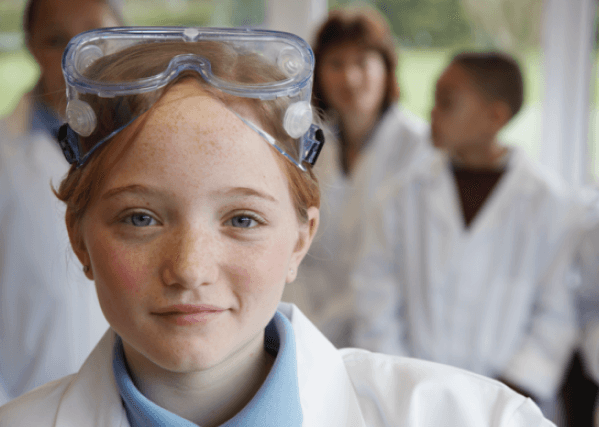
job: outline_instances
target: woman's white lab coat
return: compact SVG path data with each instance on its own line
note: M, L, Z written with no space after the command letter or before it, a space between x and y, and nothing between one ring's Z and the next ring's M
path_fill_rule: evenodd
M294 283L286 287L283 300L296 304L337 347L349 346L353 321L353 302L349 285L349 272L355 261L356 249L359 245L361 221L376 192L385 180L402 171L417 159L432 150L428 141L429 127L425 122L410 116L408 112L392 106L382 117L355 165L351 176L344 175L339 165L339 148L334 141L327 141L324 151L315 168L320 184L321 196L320 223L318 233L298 272L298 277Z
M572 290L569 286L574 244L580 236L582 209L572 198L572 191L559 180L530 161L521 149L513 148L507 170L468 229L464 225L459 196L447 156L438 152L396 180L378 195L376 205L366 223L363 248L352 278L358 314L355 345L380 352L417 357L457 366L491 377L503 377L543 400L550 399L555 395L577 337L576 319Z
M2 127L0 137L0 405L13 398L40 385L77 371L102 336L108 326L101 312L93 283L84 276L79 262L71 250L64 219L65 207L51 191L51 181L56 186L69 168L55 140L42 133L11 134Z
M283 304L278 308L291 322L295 333L300 396L303 414L303 425L307 427L487 427L549 427L553 425L543 417L532 401L517 394L498 382L464 371L434 363L371 353L364 350L352 349L336 350L294 305ZM114 334L110 329L78 373L42 387L0 408L0 427L80 427L85 426L108 427L124 427L129 426L112 371Z

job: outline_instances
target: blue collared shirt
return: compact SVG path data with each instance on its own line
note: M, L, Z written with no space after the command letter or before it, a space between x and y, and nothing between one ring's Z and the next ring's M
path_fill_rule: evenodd
M299 395L295 342L292 325L286 317L277 311L265 330L265 349L276 356L274 363L265 381L250 402L230 420L224 423L221 427L255 426L266 427L300 427L303 419ZM114 346L113 363L113 370L117 384L131 427L175 426L180 427L197 427L197 425L157 405L145 397L135 386L128 372L121 339L118 335Z

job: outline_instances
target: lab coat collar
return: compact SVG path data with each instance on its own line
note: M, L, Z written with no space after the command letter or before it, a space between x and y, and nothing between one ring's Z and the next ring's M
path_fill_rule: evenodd
M65 392L58 407L55 426L60 427L84 426L107 427L128 427L129 425L126 415L112 370L112 351L116 337L115 332L109 329L92 352Z
M290 320L295 332L300 396L305 426L316 427L365 427L366 423L363 418L357 396L340 353L294 305L281 303L278 310ZM58 407L55 427L85 426L90 425L100 427L125 427L129 425L112 371L112 352L116 335L111 329L104 336L65 391Z
M278 308L280 312L290 319L293 326L296 339L297 357L300 397L303 413L304 425L312 427L365 427L366 423L363 418L356 393L340 353L333 345L305 316L294 304L281 303Z
M505 173L479 212L468 230L468 234L474 234L479 230L485 229L501 219L502 213L501 206L509 206L517 196L528 197L537 190L536 180L526 175L543 172L538 171L536 165L529 160L523 150L517 147L512 147ZM454 230L464 230L464 225L459 196L451 168L451 162L448 155L444 152L438 151L433 156L429 156L420 167L414 168L415 178L425 185L430 186L428 191L427 204L438 219Z

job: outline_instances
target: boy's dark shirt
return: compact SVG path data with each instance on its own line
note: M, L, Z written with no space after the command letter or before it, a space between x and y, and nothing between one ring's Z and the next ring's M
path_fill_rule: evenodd
M505 172L506 166L496 169L467 169L462 166L452 164L452 168L461 202L462 211L466 228L468 228Z

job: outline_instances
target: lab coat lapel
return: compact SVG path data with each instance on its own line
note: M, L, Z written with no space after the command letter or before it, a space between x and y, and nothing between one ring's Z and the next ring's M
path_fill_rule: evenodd
M430 159L430 163L424 167L428 176L424 184L428 187L423 193L426 199L425 203L430 216L436 223L449 230L463 230L464 224L460 206L458 192L450 169L448 156L442 152L436 152Z
M518 195L530 192L529 184L530 180L524 179L526 159L523 152L517 148L512 148L508 165L505 173L491 193L472 223L468 233L473 237L494 230L499 223L503 222L504 218L504 212L506 208L512 206Z
M298 374L299 379L300 397L303 413L303 425L313 427L366 427L355 391L340 353L294 305L282 303L279 307L279 311L289 318L293 326L296 341Z
M422 200L423 206L416 206L416 212L423 212L425 216L421 219L414 218L414 221L422 221L421 226L415 227L423 232L423 236L413 236L414 239L424 239L423 256L427 257L428 274L437 289L443 286L451 275L463 251L466 238L463 217L459 203L458 191L449 166L449 160L445 153L439 152L431 157L431 163L425 167L427 178L421 184L424 188L414 188L418 195L414 196L415 200ZM419 259L418 264L422 263L423 259ZM420 283L421 277L416 283Z
M129 425L116 383L112 374L112 351L116 333L109 329L88 358L64 394L58 408L55 427L80 427L84 426L107 427L128 427ZM88 398L93 395L93 399Z

